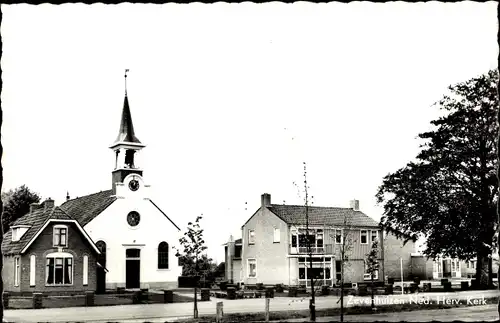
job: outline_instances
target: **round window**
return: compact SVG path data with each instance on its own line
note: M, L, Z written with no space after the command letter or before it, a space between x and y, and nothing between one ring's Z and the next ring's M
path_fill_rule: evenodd
M131 211L127 216L127 221L129 225L133 227L138 225L140 221L140 215L139 213L135 211Z

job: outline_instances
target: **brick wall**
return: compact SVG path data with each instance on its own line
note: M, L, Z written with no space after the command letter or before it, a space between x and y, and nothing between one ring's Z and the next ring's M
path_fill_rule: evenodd
M4 264L3 262L2 274L3 282L5 291L14 292L19 292L20 290L20 286L15 288L14 283L14 256L4 256L3 258Z
M68 248L64 248L62 252L67 252L73 255L73 284L70 286L46 286L46 254L53 252L58 252L57 248L53 248L53 226L58 223L51 223L44 230L21 258L21 292L81 292L87 290L96 291L96 255L91 246L73 223L64 223L68 225ZM36 271L35 286L30 286L30 255L36 255ZM83 286L83 256L88 255L88 285Z

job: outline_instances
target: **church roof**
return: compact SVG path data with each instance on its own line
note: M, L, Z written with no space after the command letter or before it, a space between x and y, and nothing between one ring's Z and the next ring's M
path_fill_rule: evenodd
M6 234L4 235L1 247L3 255L19 254L32 239L44 226L49 220L74 220L65 212L59 207L51 207L47 208L42 204L35 210L23 216L14 222L11 226L12 227L23 225L29 226L29 228L18 241L12 241L12 229L8 230Z
M139 139L135 135L131 114L127 95L125 95L123 108L119 131L119 134L115 140L114 144L121 143L130 143L142 145Z
M79 222L79 224L83 227L90 222L101 213L117 199L112 190L107 190L77 198L64 202L60 207L73 218ZM181 230L151 199L150 202L155 206L154 207L164 215L176 228L177 230Z
M117 199L113 194L112 190L107 190L77 198L64 202L61 206L62 209L69 214L83 226L83 227L91 221L97 216L101 213L110 205Z

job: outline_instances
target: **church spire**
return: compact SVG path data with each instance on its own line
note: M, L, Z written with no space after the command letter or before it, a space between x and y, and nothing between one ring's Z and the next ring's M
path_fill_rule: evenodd
M128 68L125 71L125 95L122 113L119 131L119 133L115 140L114 145L121 143L128 143L137 144L142 146L141 142L135 135L131 114L128 100L127 91L127 76Z

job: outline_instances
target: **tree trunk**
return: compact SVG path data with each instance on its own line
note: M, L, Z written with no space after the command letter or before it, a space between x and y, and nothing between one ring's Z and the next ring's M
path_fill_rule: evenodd
M197 287L195 284L194 293L194 318L197 319L198 317L197 299Z
M341 296L340 301L341 305L340 314L340 322L343 323L344 321L344 278L344 251L342 251L341 260Z
M477 256L476 273L476 281L480 289L485 289L489 286L488 283L488 265L489 261L488 257L484 253L484 251L480 251Z
M373 311L375 307L374 300L374 280L373 273L371 273L371 308Z

